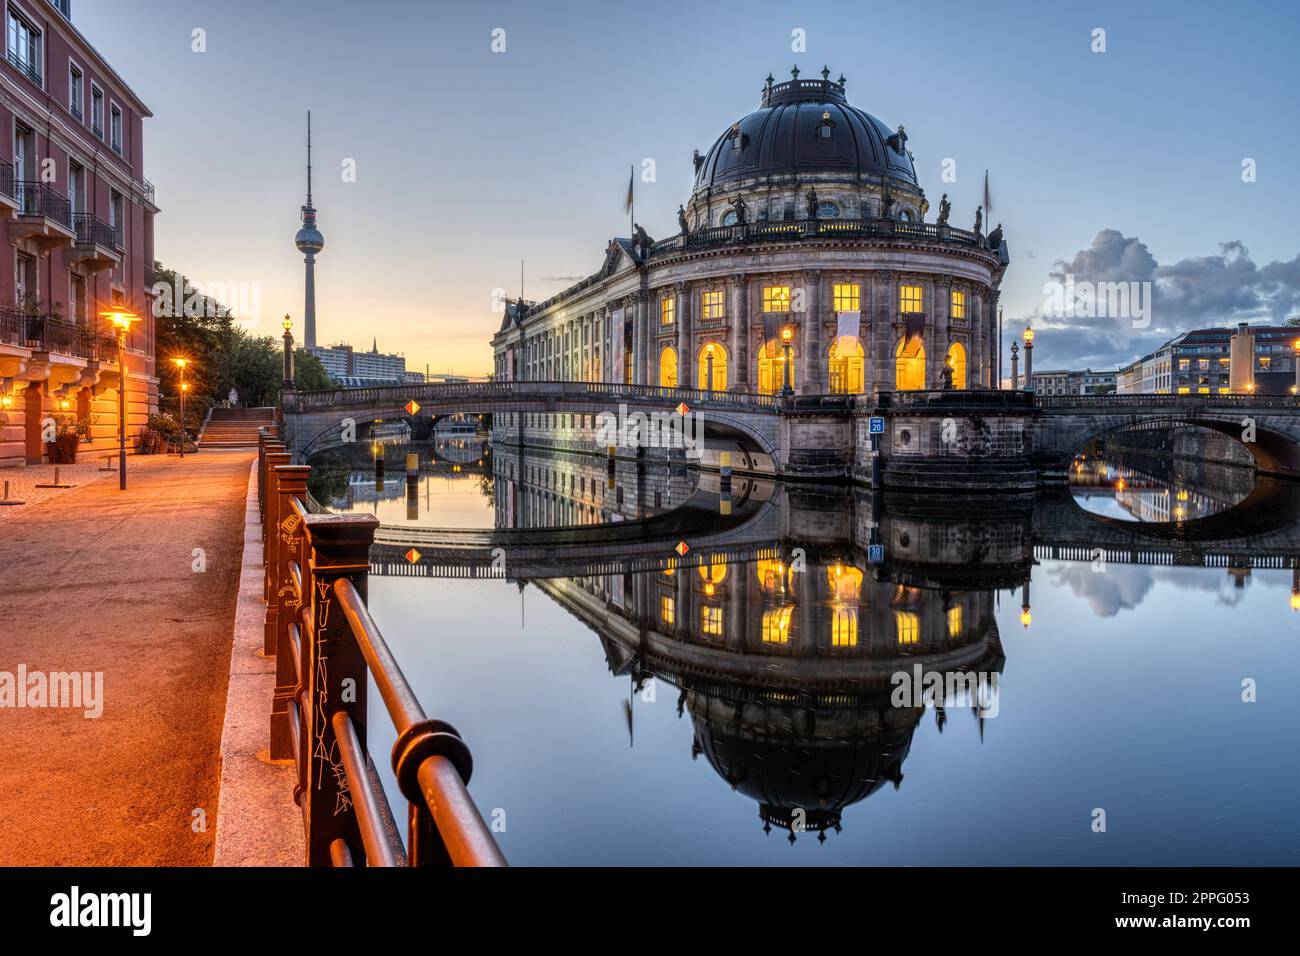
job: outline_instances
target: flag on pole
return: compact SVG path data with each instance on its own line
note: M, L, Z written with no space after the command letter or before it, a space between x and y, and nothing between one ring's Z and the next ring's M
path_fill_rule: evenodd
M986 169L984 184L983 203L984 207L985 219L987 222L991 222L991 200L989 186L989 179L988 170Z
M861 315L860 311L843 311L838 313L837 324L837 336L835 342L835 347L839 355L849 355L853 353L859 338Z
M630 170L628 187L625 202L625 212L631 213L633 206L634 168L634 165Z

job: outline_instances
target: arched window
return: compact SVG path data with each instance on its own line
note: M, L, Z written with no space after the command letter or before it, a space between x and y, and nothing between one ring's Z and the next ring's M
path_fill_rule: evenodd
M900 391L925 389L925 351L923 342L920 335L901 340L896 350L896 377L895 388Z
M676 388L678 383L677 366L677 354L675 348L667 347L662 350L659 365L659 386Z
M758 360L758 391L763 394L776 394L782 391L785 383L785 350L780 344L773 342L759 347ZM791 372L790 383L792 388L798 388L795 376L798 366L795 350L791 346Z
M736 225L738 221L737 213L733 210L725 211L721 218L720 224L724 226Z
M819 219L838 219L841 215L841 209L838 203L828 200L823 200L818 203L817 208L817 214Z
M790 628L793 610L793 606L784 606L770 609L764 612L761 619L761 634L763 643L783 645L789 643L790 637Z
M699 350L698 361L698 380L700 389L715 391L725 391L727 387L727 357L725 348L718 342L708 342ZM711 365L712 371L712 377L710 381L709 369Z
M962 343L954 341L949 347L947 360L952 369L952 388L963 390L967 388L967 362L966 351Z
M838 339L831 344L828 363L830 391L833 394L859 394L865 391L865 358L863 346L860 341L854 341L843 349Z

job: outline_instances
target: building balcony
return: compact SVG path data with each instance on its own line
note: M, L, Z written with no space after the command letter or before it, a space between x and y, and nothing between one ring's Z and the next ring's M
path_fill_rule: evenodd
M19 180L16 183L17 219L9 225L10 242L15 245L22 240L32 240L44 251L60 246L72 247L78 238L73 226L70 200L42 182Z
M82 262L90 271L95 272L117 265L121 260L117 231L114 227L93 215L84 213L73 213L72 223L76 238L73 247L68 254L69 260Z
M14 168L12 164L0 159L0 218L7 219L13 218L19 210L19 204L16 194L16 188Z
M13 68L25 76L39 88L43 89L43 77L37 65L19 55L17 49L10 49L7 53L7 60Z
M90 360L116 360L116 338L75 323L45 315L31 315L11 310L0 310L0 345L37 352L53 353Z

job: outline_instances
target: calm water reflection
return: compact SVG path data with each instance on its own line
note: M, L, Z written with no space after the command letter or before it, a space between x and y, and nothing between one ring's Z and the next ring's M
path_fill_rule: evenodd
M1107 491L1128 531L1087 514L1096 486L1019 498L912 498L737 480L727 489L712 475L615 465L584 456L483 448L455 469L419 448L420 475L406 482L403 447L388 450L382 491L368 463L335 462L333 487L316 495L333 508L372 511L387 525L497 529L493 539L507 554L507 579L371 575L371 609L429 713L455 723L476 753L472 791L484 813L503 812L502 847L515 864L1253 864L1294 864L1300 856L1300 762L1295 745L1300 648L1290 560L1300 547L1293 514L1255 517L1256 537L1224 544L1190 511L1174 537L1134 538L1134 511L1161 523L1163 511ZM980 675L974 696L957 691L933 702L891 699L893 674ZM384 753L393 740L372 696L371 749ZM1172 501L1190 505L1223 489L1169 484ZM420 573L447 574L439 562L475 564L449 554L421 560ZM684 515L692 551L670 563ZM1089 464L1111 486L1127 463ZM1241 702L1241 681L1258 680L1258 703ZM1090 832L1093 809L1106 809L1108 832ZM614 534L537 529L606 525Z

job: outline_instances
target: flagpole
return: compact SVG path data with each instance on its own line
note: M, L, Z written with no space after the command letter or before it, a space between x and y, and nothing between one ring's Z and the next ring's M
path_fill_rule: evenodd
M634 200L635 164L630 165L629 192L629 209L630 217L629 238L635 238Z

